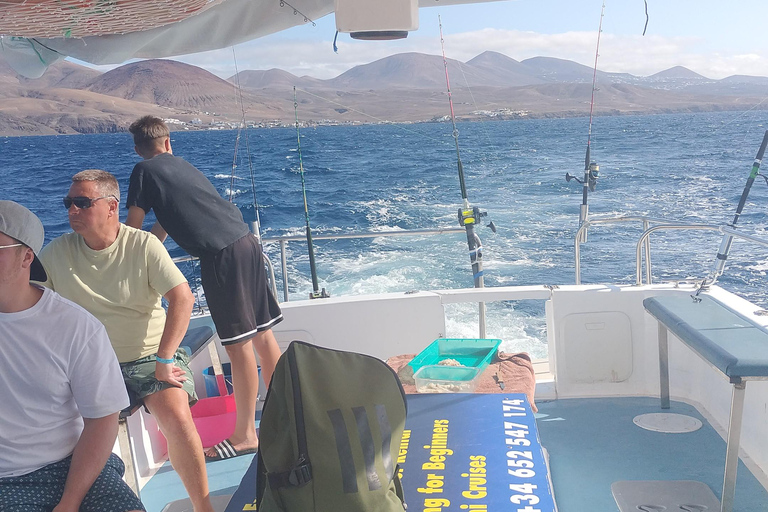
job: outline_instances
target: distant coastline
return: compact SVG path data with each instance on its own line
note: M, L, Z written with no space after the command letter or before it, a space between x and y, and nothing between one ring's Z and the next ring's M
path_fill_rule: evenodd
M442 56L406 52L353 68L329 81L295 76L283 70L247 70L225 81L200 68L170 60L148 60L127 64L105 73L64 61L54 64L40 79L32 80L18 76L8 64L0 60L0 136L46 135L121 132L139 115L151 114L166 119L174 130L218 130L239 128L244 107L246 124L252 128L294 127L293 86L297 87L298 113L301 126L316 126L440 122L449 121ZM449 72L457 77L451 91L458 121L475 121L581 117L588 115L592 88L592 69L568 60L540 57L518 61L496 52L486 52L464 63L449 60ZM598 71L595 111L596 116L733 111L768 108L764 101L768 87L767 77L734 76L714 81L680 66L646 77ZM233 82L241 84L237 94Z

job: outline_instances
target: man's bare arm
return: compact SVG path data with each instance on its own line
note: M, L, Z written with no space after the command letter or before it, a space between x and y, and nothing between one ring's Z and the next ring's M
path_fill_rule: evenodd
M164 229L160 224L159 222L155 222L155 223L151 229L150 232L156 236L161 242L164 242L167 236L167 232Z
M157 355L160 359L172 359L182 340L187 330L191 313L194 306L194 297L188 284L185 282L169 290L164 296L168 303L168 307L165 325ZM186 378L183 371L172 364L165 364L157 361L155 375L158 380L167 382L177 387L181 387Z
M129 206L127 218L125 224L129 226L141 230L145 216L145 211L141 207L135 206Z
M130 206L125 224L131 227L138 229L142 228L145 216L145 212L141 207L135 206ZM153 226L150 231L152 233L163 243L167 237L167 233L158 221Z
M115 443L118 429L118 412L101 418L84 418L84 428L74 449L69 470L62 497L58 505L54 508L53 512L77 512L87 493L103 469Z

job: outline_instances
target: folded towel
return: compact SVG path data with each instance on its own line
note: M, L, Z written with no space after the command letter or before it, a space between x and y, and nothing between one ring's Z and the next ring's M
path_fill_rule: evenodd
M538 412L534 401L535 383L535 375L530 356L524 352L511 354L498 351L497 355L484 371L477 382L475 390L476 393L525 393L533 411ZM398 375L407 394L417 394L412 368L408 363L414 358L416 354L404 354L389 358L386 362Z

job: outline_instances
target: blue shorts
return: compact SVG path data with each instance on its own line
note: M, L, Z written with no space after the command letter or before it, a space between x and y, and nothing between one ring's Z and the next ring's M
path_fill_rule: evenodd
M15 477L0 478L0 512L50 512L60 501L69 470L71 460L71 456L60 461L50 464L31 473ZM113 453L109 458L104 468L85 497L80 507L80 512L126 512L136 510L145 511L144 507L139 499L122 479L125 467L121 459Z

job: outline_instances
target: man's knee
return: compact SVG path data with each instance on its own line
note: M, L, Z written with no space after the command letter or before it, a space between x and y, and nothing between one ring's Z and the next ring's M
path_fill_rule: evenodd
M160 426L164 431L173 432L182 432L189 429L195 429L194 423L192 417L189 402L189 394L181 388L167 388L143 398L149 411L157 420Z

